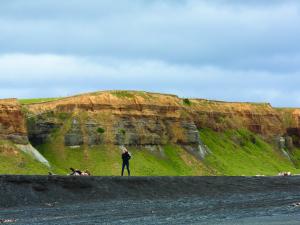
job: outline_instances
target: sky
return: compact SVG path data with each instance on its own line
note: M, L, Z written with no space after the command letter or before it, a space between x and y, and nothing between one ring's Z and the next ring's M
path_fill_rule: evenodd
M268 102L275 106L300 107L300 0L177 0L56 0L0 0L0 98L16 97L20 98L59 97L100 90L140 90L176 94L181 97L201 98L231 101L256 102Z

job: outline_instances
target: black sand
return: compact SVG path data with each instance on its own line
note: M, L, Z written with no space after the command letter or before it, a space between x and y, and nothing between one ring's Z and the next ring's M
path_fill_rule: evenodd
M300 202L300 177L129 177L73 177L51 176L0 176L0 219L16 219L15 224L140 224L234 224L294 225L300 224L300 207L294 207L293 203Z

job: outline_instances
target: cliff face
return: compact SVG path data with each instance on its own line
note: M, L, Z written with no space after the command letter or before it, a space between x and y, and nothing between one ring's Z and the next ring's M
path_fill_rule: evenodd
M268 104L243 103L212 101L200 99L181 99L174 95L159 94L134 91L106 91L86 94L44 102L20 105L16 99L0 100L0 156L3 162L16 157L10 157L11 152L25 151L33 144L57 171L55 173L64 174L69 171L63 172L70 164L77 168L89 168L96 175L119 175L120 145L126 145L133 154L135 159L136 175L204 175L219 174L234 175L249 174L254 175L263 171L267 174L275 174L286 169L297 172L295 167L300 166L297 148L300 144L300 109L277 109ZM23 160L21 153L17 161L11 161L8 167L15 167L16 171L25 170L27 164L32 166L32 159ZM45 171L44 165L36 165L37 171ZM256 169L247 170L256 164ZM7 168L0 167L0 172ZM278 149L282 149L282 155Z
M192 118L198 128L210 128L216 131L225 131L229 129L246 129L252 132L260 135L265 139L272 142L276 141L279 147L293 148L293 146L300 146L300 109L284 108L273 108L270 104L264 103L244 103L230 102L212 101L201 99L192 99L188 111Z
M64 130L64 142L65 146L108 144L123 145L141 145L145 146L162 145L169 143L179 144L188 148L198 148L200 144L198 129L205 128L210 128L217 131L224 131L228 129L247 129L268 139L283 136L293 136L297 143L296 136L300 136L299 122L300 116L300 110L273 109L270 104L238 103L221 102L198 99L181 99L174 95L169 95L141 92L113 91L86 94L43 103L31 104L26 106L29 112L28 125L29 139L35 144L40 144L45 142L51 133L57 130Z
M78 146L83 145L90 146L104 144L143 146L152 147L169 143L178 144L192 151L198 151L201 146L201 142L199 138L198 129L205 128L210 128L216 131L224 131L230 129L247 129L270 140L284 135L288 141L300 146L300 109L274 109L270 104L236 103L213 101L199 99L181 99L174 95L169 95L141 92L117 91L91 93L70 97L48 102L23 105L26 114L22 114L20 104L14 99L0 101L0 134L2 138L10 139L17 143L27 143L27 130L30 141L35 145L44 144L54 133L64 136L64 146ZM24 122L24 115L27 121L27 129Z
M247 129L253 132L261 135L267 138L284 135L287 127L284 123L283 118L280 112L275 109L269 104L241 103L236 103L212 101L205 100L199 99L195 99L190 101L192 102L190 112L193 119L199 128L210 128L217 131L223 131L229 129L238 129L242 128Z
M300 110L298 109L292 109L287 108L283 109L277 109L278 113L279 112L282 119L282 121L284 125L286 133L285 134L286 139L286 143L288 147L294 145L298 147L300 147Z
M15 99L4 99L0 100L0 139L5 139L13 141L14 143L21 144L28 144L27 131L25 124L25 120L23 115L21 111L21 106L17 100Z
M189 150L197 152L200 144L199 134L196 126L192 118L185 116L182 103L180 99L172 95L152 94L141 92L102 92L71 97L51 102L27 105L28 115L28 125L29 139L35 144L40 144L45 142L54 131L60 130L64 136L64 145L69 146L108 144L121 145L142 146L153 147L170 143L181 145Z

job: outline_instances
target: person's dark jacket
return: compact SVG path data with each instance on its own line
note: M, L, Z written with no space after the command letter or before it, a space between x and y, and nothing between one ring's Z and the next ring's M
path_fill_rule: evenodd
M131 157L129 153L127 152L126 152L122 154L122 158L123 162L129 162L129 161Z

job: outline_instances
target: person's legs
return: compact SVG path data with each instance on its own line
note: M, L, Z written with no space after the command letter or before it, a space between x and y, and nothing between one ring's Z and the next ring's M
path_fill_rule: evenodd
M126 167L128 172L128 176L130 176L129 162L127 162Z
M123 176L125 165L124 161L122 164L122 169L121 176Z

